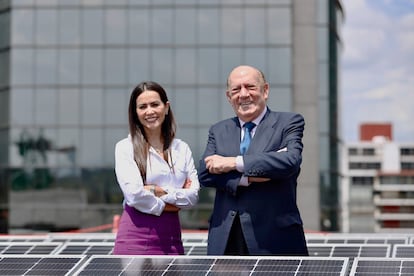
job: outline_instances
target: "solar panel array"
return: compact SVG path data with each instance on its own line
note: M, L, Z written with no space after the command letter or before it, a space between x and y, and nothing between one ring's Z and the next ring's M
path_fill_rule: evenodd
M93 256L86 261L75 275L184 275L192 276L201 275L304 275L345 275L348 262L347 258L323 258L309 257L305 258L295 257L242 257L238 256L230 257L220 256L222 257L206 256L195 257L185 256L170 257L160 256L155 257L143 256Z
M33 236L9 235L0 236L0 275L141 275L145 274L154 275L322 275L369 275L373 276L390 275L414 275L414 235L395 234L342 234L338 233L320 234L306 234L310 256L306 257L250 256L207 256L207 233L188 233L184 232L182 237L185 252L184 256L113 256L112 252L115 238L115 233L54 233Z

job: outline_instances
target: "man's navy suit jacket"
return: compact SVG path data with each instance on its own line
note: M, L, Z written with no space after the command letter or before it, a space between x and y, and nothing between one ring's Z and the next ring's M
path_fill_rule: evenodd
M235 170L224 174L210 174L205 165L204 158L214 154L234 157L240 155L239 147L240 143L241 127L237 117L224 120L211 126L205 151L199 167L199 179L202 187L211 187L216 189L214 208L209 224L208 255L223 255L235 214L239 213L242 228L250 255L307 255L306 242L303 232L302 221L296 202L297 178L300 172L300 167L302 159L304 120L300 114L285 112L273 112L268 109L263 119L257 127L255 134L247 151L244 156L244 175L249 176L270 178L270 181L264 182L251 183L248 187L238 186L242 173Z

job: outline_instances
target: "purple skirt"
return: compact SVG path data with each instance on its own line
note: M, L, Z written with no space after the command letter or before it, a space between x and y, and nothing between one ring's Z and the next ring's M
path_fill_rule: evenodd
M152 215L143 213L125 204L124 210L119 223L118 231L116 236L113 254L118 255L184 255L184 250L181 238L181 227L178 212L164 212L159 216Z

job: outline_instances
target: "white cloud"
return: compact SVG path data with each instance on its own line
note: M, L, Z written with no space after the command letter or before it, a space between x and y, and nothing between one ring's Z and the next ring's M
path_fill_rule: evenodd
M348 0L343 2L345 10L345 22L343 29L344 51L342 57L342 73L341 78L343 138L347 141L354 141L358 140L357 134L360 124L364 122L389 122L393 123L394 136L396 141L414 141L414 125L411 121L414 115L414 8L408 9L409 5L392 9L391 5L402 5L404 1L371 1L369 6L366 0ZM404 10L403 14L394 12Z

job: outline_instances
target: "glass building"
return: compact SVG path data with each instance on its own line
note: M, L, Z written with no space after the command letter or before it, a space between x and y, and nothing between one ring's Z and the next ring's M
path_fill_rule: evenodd
M155 80L166 88L178 125L177 136L190 144L197 165L206 144L208 127L214 122L234 115L225 95L226 78L231 69L240 64L248 64L261 68L270 84L269 107L276 111L295 111L304 115L306 122L303 165L298 188L299 205L305 222L305 229L318 230L338 230L337 214L338 210L337 192L340 176L338 165L339 130L338 123L338 59L339 29L342 12L340 1L328 0L155 0L5 0L0 2L0 232L5 233L13 229L57 231L90 227L111 223L113 215L121 213L122 196L114 175L114 144L128 134L127 111L129 96L134 86L142 80ZM200 196L200 203L195 209L181 212L183 228L206 228L215 191L202 189Z

